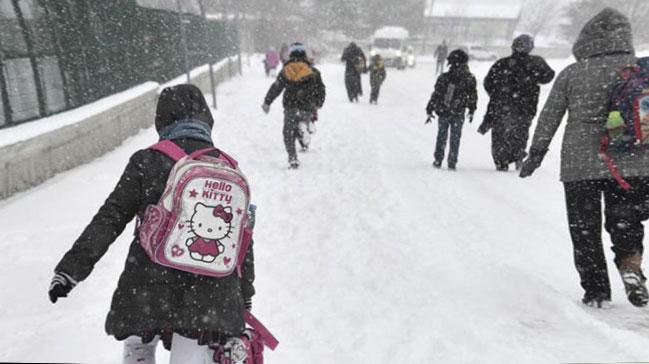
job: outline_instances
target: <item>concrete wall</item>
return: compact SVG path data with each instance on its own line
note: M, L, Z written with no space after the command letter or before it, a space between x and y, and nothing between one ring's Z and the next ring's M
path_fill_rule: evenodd
M149 91L88 117L80 117L78 121L42 134L11 144L0 146L0 199L6 198L18 192L26 190L39 184L59 173L89 162L120 145L125 139L152 125L154 120L154 114L160 87L153 88ZM215 82L219 84L239 73L237 58L228 61L224 60L214 66ZM211 93L209 71L192 72L192 83L200 87L204 93ZM175 83L186 82L185 78L179 77ZM106 100L98 100L98 105ZM207 66L198 68L207 70ZM48 122L45 120L33 122ZM21 126L27 127L28 123ZM69 113L75 113L72 109Z

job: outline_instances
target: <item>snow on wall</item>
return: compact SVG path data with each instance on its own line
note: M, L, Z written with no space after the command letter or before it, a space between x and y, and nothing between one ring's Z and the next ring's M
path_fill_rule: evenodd
M153 124L155 109L159 92L164 87L186 82L186 76L183 75L163 85L153 82L148 82L125 91L59 114L6 129L0 130L0 199L35 186L61 172L86 163L121 145L124 140ZM219 84L235 75L239 70L239 63L232 59L224 59L213 66L215 84ZM199 87L205 94L212 93L208 66L204 65L190 71L191 82Z

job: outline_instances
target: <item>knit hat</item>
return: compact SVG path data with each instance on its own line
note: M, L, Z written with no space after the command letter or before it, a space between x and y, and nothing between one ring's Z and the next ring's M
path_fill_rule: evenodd
M289 49L289 55L291 58L295 58L306 57L306 52L307 50L305 45L301 43L297 42L291 45Z
M529 54L534 48L534 41L533 37L527 34L522 34L514 39L512 45L512 50L517 53L522 53Z
M466 52L460 49L456 49L451 52L450 53L447 58L449 65L460 65L468 63L469 57Z

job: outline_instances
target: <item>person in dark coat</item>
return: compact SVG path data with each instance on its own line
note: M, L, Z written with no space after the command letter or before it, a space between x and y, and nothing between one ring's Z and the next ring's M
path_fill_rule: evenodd
M362 91L361 74L366 71L366 65L367 61L365 55L360 47L359 47L352 41L349 46L344 49L341 59L345 64L345 83L349 100L351 102L359 102L358 97L363 95Z
M606 307L610 305L611 289L602 240L602 199L604 203L604 225L611 238L616 266L622 278L628 300L635 306L645 306L649 301L644 275L641 268L643 253L644 222L649 218L649 150L645 148L635 148L633 153L610 151L620 171L631 185L631 190L624 190L618 185L605 164L599 157L600 141L605 129L610 96L619 79L619 71L628 65L636 64L630 23L626 15L608 7L586 23L573 47L573 53L577 61L566 68L558 75L548 99L540 115L529 152L520 172L520 177L528 177L540 166L554 136L562 123L565 114L569 109L561 150L561 180L564 184L568 224L573 245L574 260L584 292L582 303L594 307Z
M269 112L271 103L283 92L284 120L283 136L286 150L288 154L289 168L298 168L299 162L296 151L295 140L299 141L304 152L308 149L310 140L309 136L316 111L324 105L326 90L319 71L311 65L307 57L306 48L300 43L294 43L291 48L290 58L266 94L262 108L265 113Z
M436 49L434 54L437 60L436 65L436 75L440 75L439 74L444 72L445 64L448 54L448 47L445 39Z
M371 58L371 63L369 68L370 76L370 83L371 87L370 102L371 103L377 104L380 88L386 77L386 71L384 62L381 56L377 54Z
M470 73L468 65L468 55L463 51L458 49L451 52L447 60L451 69L444 73L437 79L434 90L426 109L429 116L427 122L434 118L433 113L440 117L433 166L437 168L441 167L444 156L448 133L450 127L450 148L448 158L448 166L449 170L455 170L458 158L462 127L465 119L465 112L468 112L468 118L471 123L477 104L477 89L475 76Z
M483 134L492 128L492 154L497 170L502 171L508 171L510 163L516 163L516 169L520 168L520 164L526 155L526 149L529 136L529 129L536 114L540 90L539 84L548 84L554 77L554 72L541 56L529 55L535 45L530 35L521 35L514 40L512 46L513 55L500 59L491 67L484 82L484 86L489 96L490 100L484 121L479 130Z
M135 234L112 300L105 327L107 334L112 335L118 340L126 340L125 363L134 363L132 347L149 343L155 353L155 343L161 337L166 348L171 348L173 357L175 349L193 345L198 350L207 350L199 345L241 335L245 327L243 315L245 308L250 308L253 294L254 266L252 246L248 251L242 267L242 278L235 274L222 278L203 276L162 266L151 261L139 242L138 234ZM147 206L158 203L166 184L169 172L175 164L173 160L158 151L143 149L133 154L116 186L77 240L56 266L49 295L52 302L66 296L76 284L87 278L95 265L134 217L143 215ZM202 93L196 86L185 84L163 89L159 98L155 118L155 126L162 140L170 140L189 153L213 146L211 135L213 119ZM218 152L211 152L213 156L218 157Z

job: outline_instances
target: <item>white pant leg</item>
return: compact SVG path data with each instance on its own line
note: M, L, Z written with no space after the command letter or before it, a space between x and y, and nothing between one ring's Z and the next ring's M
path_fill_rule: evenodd
M174 333L172 338L172 342L170 356L170 364L203 364L206 362L207 352L207 345L198 345L197 340L189 339Z
M310 134L315 134L315 133L317 130L314 122L312 121L308 121L307 124L307 129Z
M299 134L300 142L303 147L308 147L310 143L310 134L308 131L307 121L300 121L298 125Z
M123 364L156 364L155 355L157 346L159 339L157 336L149 343L146 344L142 343L142 338L138 336L129 336L124 342Z

